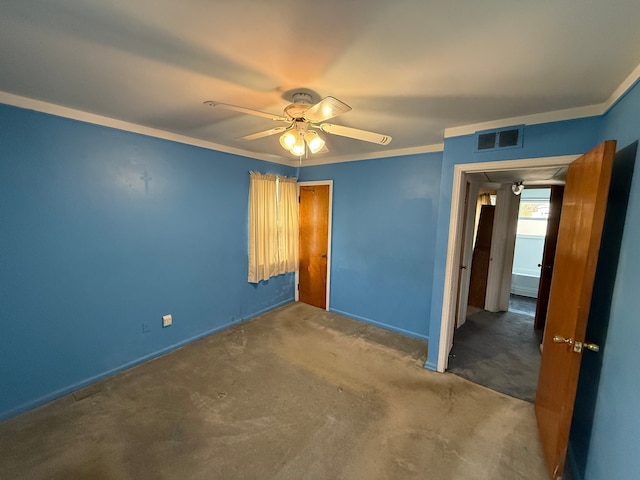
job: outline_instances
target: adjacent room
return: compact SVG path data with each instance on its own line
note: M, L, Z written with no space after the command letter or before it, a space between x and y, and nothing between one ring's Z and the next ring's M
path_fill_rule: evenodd
M458 292L458 304L467 303L466 312L461 309L458 315L453 347L449 356L448 371L503 393L531 402L535 400L540 364L543 329L541 317L546 314L545 282L540 282L543 268L548 275L553 268L542 266L544 252L555 248L553 232L558 228L549 219L551 188L541 188L535 184L554 182L562 182L567 170L563 168L552 172L538 170L512 171L480 175L475 181L492 180L493 187L486 183L479 190L475 207L471 201L467 213L470 217L468 225L474 224L471 265L463 270L469 270L469 278L460 282L460 290L468 287L468 292ZM496 241L500 241L502 228L509 228L510 234L504 241L513 245L508 251L513 253L501 278L497 279L505 292L504 304L496 308L486 294L496 288L489 284L492 250L504 249L507 245L493 245L494 230ZM507 199L518 204L503 226L494 221L499 186L509 183L512 178L511 194L506 190ZM523 188L523 178L527 178L528 189ZM561 184L553 189L564 189Z
M483 2L374 1L326 2L91 0L25 0L0 4L0 479L246 479L600 479L640 477L640 462L634 450L640 437L638 350L640 327L635 310L640 260L633 247L640 241L640 181L635 171L640 133L640 5L637 1Z

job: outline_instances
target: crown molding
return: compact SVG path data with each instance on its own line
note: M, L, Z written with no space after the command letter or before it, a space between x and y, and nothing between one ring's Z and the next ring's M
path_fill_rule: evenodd
M603 113L607 113L640 79L640 63L626 78L603 104L606 107Z
M6 92L0 91L0 103L35 111L102 126L176 142L217 151L289 166L296 166L295 161L277 155L256 153L226 146L212 142L128 122L67 107Z
M455 127L446 128L444 134L445 138L454 137L473 134L479 131L518 125L531 125L584 118L604 115L627 93L640 78L640 65L638 65L613 92L605 102L599 104L547 112L536 114L521 116Z
M363 160L442 151L445 144L429 145L409 148L383 151L362 155L349 155L307 160L300 161L296 158L288 158L272 154L258 153L230 147L212 142L124 121L63 106L6 92L0 91L0 103L35 111L102 126L126 131L199 147L222 152L294 167L300 167Z
M593 105L587 106L529 115L514 117L455 127L445 128L444 137L447 138L474 134L478 131L494 129L516 125L531 125L583 118L594 116L602 115L603 111L601 105Z
M392 150L387 150L365 154L357 154L323 158L312 158L303 160L301 165L297 165L302 167L324 165L328 164L341 163L365 160L371 160L381 158L386 158L427 153L442 152L444 149L444 143L436 144Z

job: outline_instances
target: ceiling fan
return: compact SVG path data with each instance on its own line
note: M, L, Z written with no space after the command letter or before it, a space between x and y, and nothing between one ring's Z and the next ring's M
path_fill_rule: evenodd
M325 97L316 104L312 104L312 96L305 92L297 92L292 95L292 103L285 108L283 116L234 105L213 101L205 101L204 104L208 106L261 117L288 124L241 137L238 140L253 140L281 133L280 143L284 149L299 157L305 155L307 146L311 153L323 153L328 151L324 141L316 130L341 136L383 145L389 144L393 140L391 136L349 127L327 123L329 119L350 111L351 107L336 98L329 96Z

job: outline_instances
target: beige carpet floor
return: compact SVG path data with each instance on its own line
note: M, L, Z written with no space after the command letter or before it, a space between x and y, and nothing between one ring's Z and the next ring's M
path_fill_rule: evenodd
M424 369L425 343L295 302L151 361L49 404L0 424L0 478L5 479L470 479L546 479L532 404L484 388L454 375L433 373Z

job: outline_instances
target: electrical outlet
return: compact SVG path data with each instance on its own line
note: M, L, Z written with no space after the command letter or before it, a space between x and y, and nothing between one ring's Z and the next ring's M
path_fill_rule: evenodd
M149 333L150 331L150 324L147 322L142 322L142 332L145 333Z
M163 318L163 328L172 325L172 315L170 314L166 315L163 315L162 320Z

